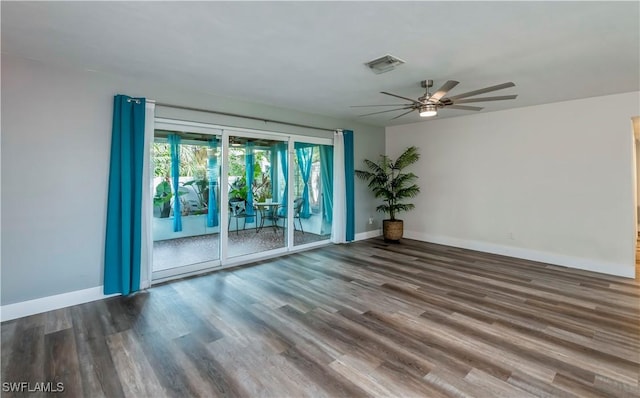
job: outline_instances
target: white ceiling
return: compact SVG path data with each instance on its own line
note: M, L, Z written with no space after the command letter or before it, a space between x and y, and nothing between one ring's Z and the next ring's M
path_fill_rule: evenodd
M415 113L390 122L395 113L360 118L356 115L381 109L356 109L349 105L398 103L378 92L387 91L414 98L424 93L418 82L432 78L436 89L447 80L461 81L450 96L512 80L517 86L487 95L519 94L517 100L483 103L483 112L595 96L640 90L640 2L230 2L1 2L2 52L50 63L71 66L168 83L203 92L378 125L410 123L421 120ZM390 52L407 63L388 73L375 75L362 64ZM472 112L443 109L437 118L465 115Z

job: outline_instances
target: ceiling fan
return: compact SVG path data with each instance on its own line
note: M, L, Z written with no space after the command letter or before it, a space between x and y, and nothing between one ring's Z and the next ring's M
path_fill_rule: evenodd
M367 105L359 105L351 107L378 107L397 106L398 108L365 114L358 116L367 116L377 114L402 110L408 110L390 120L396 119L417 110L421 117L431 117L436 116L439 109L446 107L452 109L475 111L479 111L483 109L482 107L462 105L461 104L489 101L508 100L515 99L518 95L510 95L489 97L469 98L473 96L503 89L516 86L513 82L509 82L449 97L444 96L460 82L449 80L440 87L433 95L429 90L433 85L433 80L423 80L420 85L427 90L425 94L417 99L413 99L388 92L380 92L383 94L409 101L409 103L401 104Z

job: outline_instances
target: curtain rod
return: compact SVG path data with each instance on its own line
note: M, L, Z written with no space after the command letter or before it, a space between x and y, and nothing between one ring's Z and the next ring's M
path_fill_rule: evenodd
M218 111L207 109L191 107L186 106L162 103L153 101L156 106L160 106L192 111L202 112L215 114L242 118L261 121L265 123L274 123L291 126L311 129L334 132L340 129L331 129L312 126L307 125L288 122L274 120L232 113Z

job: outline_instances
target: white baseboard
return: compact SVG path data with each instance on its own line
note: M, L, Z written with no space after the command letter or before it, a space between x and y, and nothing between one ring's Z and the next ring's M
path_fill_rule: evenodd
M382 231L380 230L371 230L373 231L369 231L355 234L355 241L363 240L372 238L377 237L382 235Z
M479 251L507 256L556 265L589 271L624 277L635 278L635 266L628 266L618 263L612 263L596 260L534 250L495 244L485 242L461 239L442 236L436 236L418 232L405 230L404 235L406 238Z
M4 322L10 320L49 311L102 299L119 295L120 294L103 295L103 286L96 287L50 296L40 298L12 304L5 305L0 307L0 320Z

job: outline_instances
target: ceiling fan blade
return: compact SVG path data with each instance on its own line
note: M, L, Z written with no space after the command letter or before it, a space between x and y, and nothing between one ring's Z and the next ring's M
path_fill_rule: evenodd
M409 110L409 111L402 114L391 119L389 120L393 120L403 116L414 111L414 109L413 109Z
M377 107L396 106L405 106L414 105L412 104L383 104L379 105L364 105L350 106L351 108L366 107Z
M390 112L394 111L407 109L412 108L413 111L413 105L405 107L402 108L399 108L388 110L376 112L360 115L358 115L359 117L372 115L382 113Z
M446 106L446 108L451 109L465 110L474 111L479 111L485 108L481 107L470 106L458 105L449 105L451 106Z
M517 95L505 95L507 96L502 96L486 97L467 99L456 100L452 103L457 104L468 103L479 102L488 101L509 100L516 99Z
M428 99L433 100L439 100L447 94L447 92L454 88L455 86L459 84L459 82L450 80L445 83Z
M405 97L390 93L386 92L380 92L383 94L399 98L404 99L410 101L415 104L420 104L420 102L416 100L409 98Z
M465 98L468 97L493 91L495 91L516 86L512 81L507 83L500 84L498 85L492 86L477 90L465 93L450 97L449 98L454 101L457 99Z

